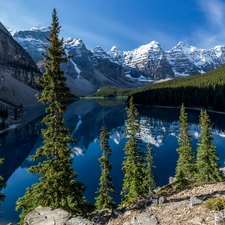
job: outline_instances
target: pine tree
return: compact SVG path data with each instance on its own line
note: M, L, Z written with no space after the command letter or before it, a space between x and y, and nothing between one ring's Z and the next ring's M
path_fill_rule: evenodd
M3 187L4 189L6 185L5 184L3 180L2 176L0 176L0 189L1 191ZM3 202L6 196L5 194L4 196L4 194L0 192L0 202ZM0 166L3 162L3 159L0 159Z
M178 141L179 145L179 148L177 148L177 151L179 155L178 162L177 160L176 172L175 176L179 185L183 186L187 184L189 180L190 181L194 179L193 178L195 173L195 160L194 153L192 149L191 140L190 142L191 137L188 130L187 113L185 112L185 108L183 104L182 105L180 111L179 124L180 128Z
M211 131L212 127L211 122L208 115L206 111L201 110L200 114L200 118L199 125L201 127L201 131L197 150L197 174L196 178L197 180L197 184L213 183L218 182L223 180L222 174L221 173L219 169L218 159L219 159L216 153L216 146L213 145L212 140L213 140Z
M138 119L137 121L138 111L135 106L133 100L132 96L129 101L129 106L126 110L127 114L127 120L125 121L126 125L126 131L125 135L130 139L126 143L124 150L125 155L122 169L124 176L121 193L122 197L121 206L132 203L135 203L139 198L143 198L146 194L146 178L145 157L145 153L141 151L140 146L141 146L140 137L140 127Z
M63 39L59 39L60 28L56 11L54 8L52 15L52 20L50 36L47 39L49 46L44 46L47 53L44 57L46 63L45 66L46 71L43 75L43 77L37 80L38 82L43 88L42 94L37 96L39 103L48 104L46 111L47 114L43 121L47 128L42 130L44 140L43 143L43 147L37 149L36 154L31 158L34 160L39 160L38 165L29 168L29 172L35 174L39 174L39 183L33 184L31 188L28 188L24 196L18 199L17 204L17 209L22 209L21 218L27 213L39 205L48 206L54 209L60 207L71 212L76 215L81 215L83 213L85 201L83 195L85 188L83 184L75 180L77 175L72 168L72 160L70 156L72 151L68 146L69 143L73 141L70 134L71 130L67 129L64 121L63 114L66 109L65 101L71 98L70 88L66 87L64 73L61 69L61 64L67 62L68 58L66 57L65 50L63 46ZM45 160L40 164L40 159Z
M99 186L100 186L97 192L95 193L100 194L96 198L96 203L95 203L97 210L101 210L107 208L115 208L115 203L110 195L111 194L115 193L114 187L110 173L111 169L112 169L112 165L109 160L109 158L111 155L111 149L108 141L109 137L107 129L105 126L102 126L100 136L100 145L102 152L102 156L99 160L101 168L101 174Z
M151 145L151 143L148 143L147 146L146 163L146 168L147 168L146 172L147 188L146 193L148 193L148 195L152 195L154 190L156 187L155 177L153 173L153 168L155 168L155 166L153 164L153 151Z

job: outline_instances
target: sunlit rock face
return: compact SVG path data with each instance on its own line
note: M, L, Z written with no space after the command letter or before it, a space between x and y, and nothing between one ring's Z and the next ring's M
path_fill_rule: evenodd
M153 41L149 43L149 44L141 46L138 48L131 51L120 51L114 46L108 53L112 58L114 61L120 64L124 65L124 66L129 73L129 69L131 69L131 74L133 70L138 70L142 76L147 77L145 78L160 79L170 77L174 77L174 73L171 66L167 60L165 51L163 50L158 42L154 41Z
M179 42L175 47L168 51L164 51L158 42L153 41L148 44L139 47L133 50L129 51L121 51L114 45L108 53L113 61L123 66L125 69L128 76L138 77L141 78L141 76L148 77L155 79L164 79L169 77L173 78L174 76L176 77L200 74L204 73L216 68L225 63L225 46L217 46L213 48L209 49L200 49L193 46L188 45L183 42Z

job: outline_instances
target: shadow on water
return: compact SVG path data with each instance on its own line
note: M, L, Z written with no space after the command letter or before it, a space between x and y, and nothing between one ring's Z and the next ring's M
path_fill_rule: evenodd
M8 133L4 133L0 135L0 158L4 158L4 162L0 167L0 173L3 177L6 182L13 173L23 162L26 159L39 137L41 128L41 118L38 118L27 125L21 128L17 128L17 129L13 131L9 131Z

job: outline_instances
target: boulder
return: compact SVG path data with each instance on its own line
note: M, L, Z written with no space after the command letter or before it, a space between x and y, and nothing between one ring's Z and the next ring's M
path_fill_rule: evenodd
M151 212L143 212L138 216L133 218L132 223L134 225L159 225L159 223L155 215Z
M86 219L80 217L76 217L74 218L73 218L67 221L65 225L95 225L97 224Z
M52 210L52 208L39 206L40 207L38 207L25 216L24 220L24 224L27 225L76 225L95 225L95 223L88 220L84 219L80 217L75 217L70 213L60 208Z
M193 207L193 205L201 204L203 201L195 196L191 196L190 199L190 203L189 201L190 207Z
M221 211L216 213L214 219L214 225L221 225L225 224L225 211L223 210Z

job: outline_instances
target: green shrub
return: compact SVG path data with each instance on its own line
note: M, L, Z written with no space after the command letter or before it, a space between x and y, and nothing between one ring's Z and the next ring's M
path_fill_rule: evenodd
M225 209L225 199L222 197L217 197L215 198L208 198L210 199L206 200L204 206L205 204L205 207L211 210L219 211L220 210Z

